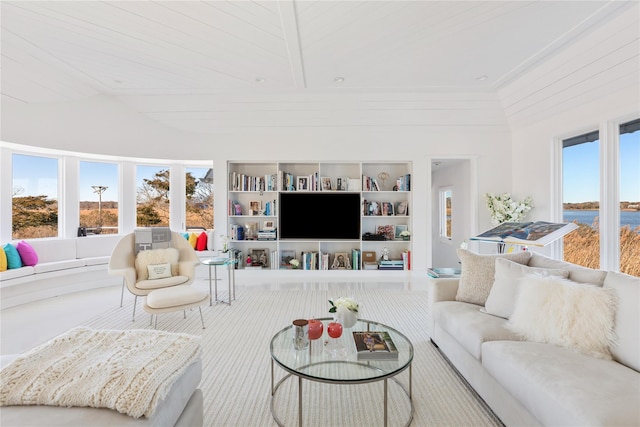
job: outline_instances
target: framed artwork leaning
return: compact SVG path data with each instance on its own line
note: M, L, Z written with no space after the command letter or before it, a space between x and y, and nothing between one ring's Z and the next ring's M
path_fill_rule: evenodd
M348 253L342 252L336 252L334 255L334 259L332 264L331 269L351 269L350 259Z
M394 240L395 234L395 226L393 225L381 225L377 226L377 234L382 234L384 235L386 240Z

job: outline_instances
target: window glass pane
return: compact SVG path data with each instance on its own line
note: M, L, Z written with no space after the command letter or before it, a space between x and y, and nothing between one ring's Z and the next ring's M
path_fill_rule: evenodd
M620 221L620 271L635 276L640 276L640 157L640 129L630 133L622 133L625 125L622 125L620 139Z
M576 222L580 228L564 237L564 260L570 262L592 268L600 268L599 209L600 175L599 166L599 150L600 142L596 139L595 141L578 143L573 145L565 146L562 153L563 210L563 221L568 222Z
M185 207L187 227L203 227L207 229L213 229L214 222L213 215L213 205L214 199L213 188L212 169L208 168L186 168L186 187L185 191L186 197L186 205Z
M12 239L20 239L50 237L58 237L58 160L54 158L14 154L12 154Z
M87 234L118 234L118 168L117 164L81 161L79 167L79 209L80 227L84 228Z
M169 203L170 172L168 167L148 166L137 165L136 170L137 200L137 227L162 226L169 227L170 201Z

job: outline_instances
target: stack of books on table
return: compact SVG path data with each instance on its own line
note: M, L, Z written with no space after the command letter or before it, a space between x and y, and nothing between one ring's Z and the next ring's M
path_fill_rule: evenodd
M398 351L388 332L378 332L354 331L353 334L358 360L398 360Z
M405 264L403 260L380 260L379 263L378 269L381 270L404 270L405 268Z

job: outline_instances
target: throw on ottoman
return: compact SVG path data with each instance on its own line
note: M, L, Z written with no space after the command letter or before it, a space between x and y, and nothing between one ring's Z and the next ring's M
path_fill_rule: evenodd
M200 352L200 336L145 330L95 330L79 327L61 335L23 355L16 356L0 373L0 424L10 426L55 426L59 425L126 426L185 426L202 425L202 394L197 388L202 376Z

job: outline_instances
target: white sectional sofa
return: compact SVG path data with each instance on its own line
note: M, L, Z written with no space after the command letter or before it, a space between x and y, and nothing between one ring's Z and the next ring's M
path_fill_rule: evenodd
M461 278L433 279L429 283L428 329L433 342L450 362L507 426L640 426L640 279L617 272L594 270L551 259L538 254L513 255L511 260L495 260L504 256L482 256L459 249L462 266ZM606 347L592 347L594 336L611 338ZM481 291L473 284L485 281L480 287ZM555 321L555 311L563 311ZM583 331L584 325L591 325L591 329ZM577 340L581 333L586 338Z
M32 246L38 256L38 263L34 266L25 266L0 272L1 308L6 308L49 297L120 283L120 279L107 275L107 267L112 250L121 237L120 235L100 235L96 236L61 239L29 239L28 243ZM17 241L10 243L17 245Z

